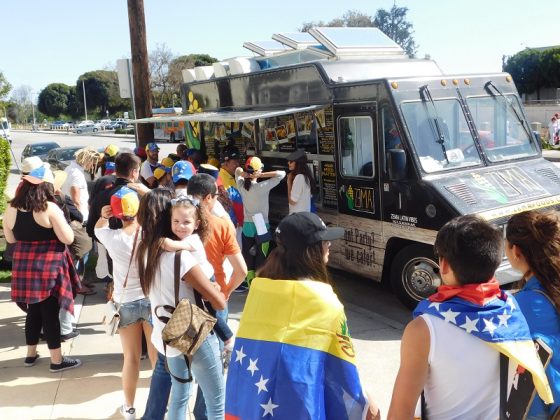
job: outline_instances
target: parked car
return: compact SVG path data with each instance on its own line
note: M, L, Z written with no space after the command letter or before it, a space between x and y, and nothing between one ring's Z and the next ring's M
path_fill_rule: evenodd
M51 123L51 129L64 129L69 127L68 123L67 123L63 121L53 121L55 122Z
M93 133L97 132L102 129L100 125L99 124L91 123L87 124L81 123L76 126L75 130L76 134L80 134L89 132L93 132Z
M32 156L38 156L41 160L46 161L47 155L49 151L55 148L60 148L59 144L55 142L38 142L40 143L29 144L25 146L21 156L21 161L26 158Z
M84 120L77 124L76 127L78 127L87 126L95 124L94 121L90 120Z
M122 121L113 121L111 124L106 127L106 130L125 129L126 129L128 124L126 122Z
M50 150L47 155L47 161L51 166L53 170L59 169L60 170L64 170L70 163L74 158L75 152L85 147L86 146L68 146L66 147L61 147Z

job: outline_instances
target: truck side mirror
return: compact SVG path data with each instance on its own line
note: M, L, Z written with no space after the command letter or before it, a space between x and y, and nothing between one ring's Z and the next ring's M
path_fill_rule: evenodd
M386 159L389 179L392 181L396 181L404 179L406 176L406 169L407 163L406 154L403 149L389 149L386 154Z

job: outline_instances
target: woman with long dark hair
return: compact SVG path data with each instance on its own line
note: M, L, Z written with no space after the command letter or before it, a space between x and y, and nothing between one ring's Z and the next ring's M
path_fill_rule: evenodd
M234 346L234 356L229 369L226 390L226 417L255 419L270 415L280 418L369 419L379 418L379 410L366 396L361 385L355 362L355 353L348 329L343 307L328 282L327 263L329 256L330 241L341 238L344 234L343 228L328 228L317 215L307 212L299 212L288 216L281 221L276 231L277 246L272 252L252 283L243 312ZM238 392L256 387L257 392Z
M172 375L171 390L167 419L184 419L192 382L182 383L175 378L188 378L189 369L181 352L169 346L165 349L161 334L165 324L158 319L154 309L161 305L175 306L174 283L174 266L175 252L165 252L163 245L166 238L177 238L180 229L191 229L194 222L188 217L179 217L168 191L155 189L142 197L138 214L138 221L142 228L142 240L138 247L137 260L142 289L151 301L153 329L151 339L159 354L155 370L163 363L167 364ZM208 336L194 356L190 367L205 395L206 406L209 419L224 419L224 388L221 363L217 338L213 334ZM225 298L207 277L195 258L187 251L181 251L179 299L186 298L195 304L194 289L217 310L225 308ZM162 401L155 401L167 392L164 377L159 377L151 382L149 400L160 407ZM157 418L162 418L166 410L157 409Z
M534 339L540 338L552 349L553 353L551 361L546 369L546 373L554 395L554 403L546 406L537 394L529 412L529 419L544 419L555 418L560 409L560 318L559 314L560 304L560 218L557 212L542 213L535 211L526 211L511 217L506 228L506 254L513 268L522 273L521 289L515 296L520 308L526 319Z
M16 243L13 255L11 299L22 306L27 306L25 329L27 352L24 365L30 367L34 365L39 357L37 346L42 328L49 349L51 360L50 371L54 373L81 366L81 360L62 356L59 315L60 307L73 314L74 295L79 283L79 279L74 268L71 256L67 247L74 241L74 234L61 209L57 206L54 196L54 177L48 166L44 165L24 176L4 215L3 222L4 233L8 243Z
M298 150L285 157L288 161L288 165L290 172L287 179L289 210L289 214L305 211L311 211L311 202L312 192L315 188L315 184L313 175L308 165L307 155L304 150Z

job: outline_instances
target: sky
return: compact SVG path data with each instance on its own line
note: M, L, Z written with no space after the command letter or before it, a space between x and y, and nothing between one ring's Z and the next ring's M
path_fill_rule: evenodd
M49 84L57 82L73 85L81 74L90 71L116 67L116 59L130 57L130 40L126 0L48 0L3 0L0 15L2 35L0 70L15 89L23 85L32 87L35 102L39 92ZM529 2L517 0L399 0L396 5L409 8L407 19L413 24L415 41L419 47L417 57L431 56L447 74L501 72L502 55L511 55L525 48L560 45L560 20L550 1L536 0ZM256 0L228 1L144 0L148 51L164 43L176 56L203 52L219 59L254 55L242 46L245 41L268 40L274 33L295 31L305 22L322 20L327 22L349 10L355 10L373 16L378 8L391 9L394 0L344 0L283 0L279 2Z

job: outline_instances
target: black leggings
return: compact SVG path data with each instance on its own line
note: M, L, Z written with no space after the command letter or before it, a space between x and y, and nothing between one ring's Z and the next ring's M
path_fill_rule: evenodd
M61 347L60 325L59 316L59 304L56 298L51 296L45 300L38 303L28 305L28 308L25 327L26 345L38 345L40 333L42 328L49 349L53 350Z

